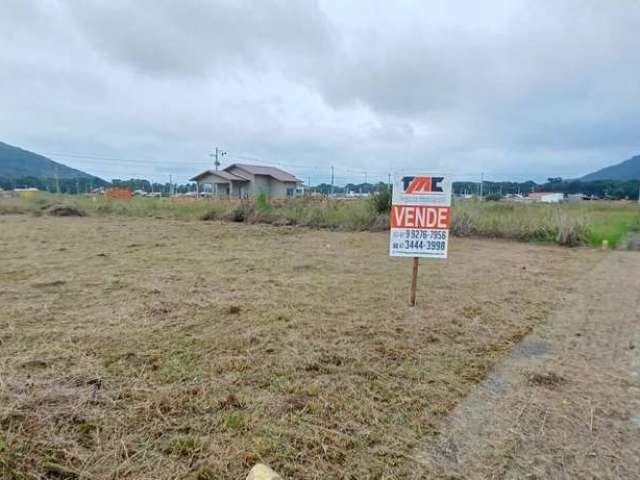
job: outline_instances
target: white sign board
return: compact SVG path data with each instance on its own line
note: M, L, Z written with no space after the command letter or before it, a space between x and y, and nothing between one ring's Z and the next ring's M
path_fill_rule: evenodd
M450 222L451 222L451 178L447 175L426 173L413 175L398 175L394 177L392 205L390 215L390 256L414 257L447 258Z

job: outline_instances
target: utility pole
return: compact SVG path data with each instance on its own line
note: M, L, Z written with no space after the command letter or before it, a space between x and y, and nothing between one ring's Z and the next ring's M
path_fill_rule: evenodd
M80 193L80 184L79 179L80 178L76 177L76 192L78 196Z
M334 192L334 166L331 166L331 188L330 192L332 196Z
M172 176L170 173L169 178L169 192L170 196L173 196L174 193L173 190Z
M483 192L484 176L484 172L482 172L481 175L480 192L480 197L481 199L485 197L483 197Z
M61 193L60 192L60 188L58 172L58 167L56 164L55 173L56 191L57 194Z
M214 163L216 172L218 170L220 165L221 165L220 159L225 155L227 155L227 152L223 151L218 147L216 147L214 155L213 153L209 154L210 157L214 157L215 159Z
M390 189L391 187L391 173L388 173L388 185Z

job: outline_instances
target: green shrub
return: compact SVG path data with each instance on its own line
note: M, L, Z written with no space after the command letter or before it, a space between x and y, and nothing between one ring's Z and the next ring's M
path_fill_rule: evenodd
M389 213L391 209L392 199L392 192L390 188L384 187L381 191L373 195L370 199L370 201L376 213L381 214L385 213Z
M260 192L256 198L256 208L261 211L266 211L270 210L269 198L268 197L265 192Z

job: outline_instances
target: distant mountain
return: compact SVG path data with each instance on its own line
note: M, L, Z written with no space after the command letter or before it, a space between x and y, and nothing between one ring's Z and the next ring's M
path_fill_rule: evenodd
M618 164L607 167L584 176L580 180L584 181L607 180L619 180L623 181L640 179L640 154L633 157Z
M27 178L48 179L57 177L61 180L70 179L92 179L99 183L105 183L104 180L79 170L71 168L67 166L54 161L44 156L13 146L0 142L0 180L10 180Z

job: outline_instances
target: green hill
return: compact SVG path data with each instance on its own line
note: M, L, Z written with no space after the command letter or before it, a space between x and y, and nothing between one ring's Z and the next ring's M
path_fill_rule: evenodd
M46 179L51 179L57 176L60 180L79 179L92 179L96 185L106 183L104 180L79 170L71 168L67 166L54 161L44 156L13 146L0 142L0 180L14 180L27 178Z
M640 179L640 154L633 157L618 164L607 167L584 176L580 180L585 181L608 180L621 180L623 181Z

